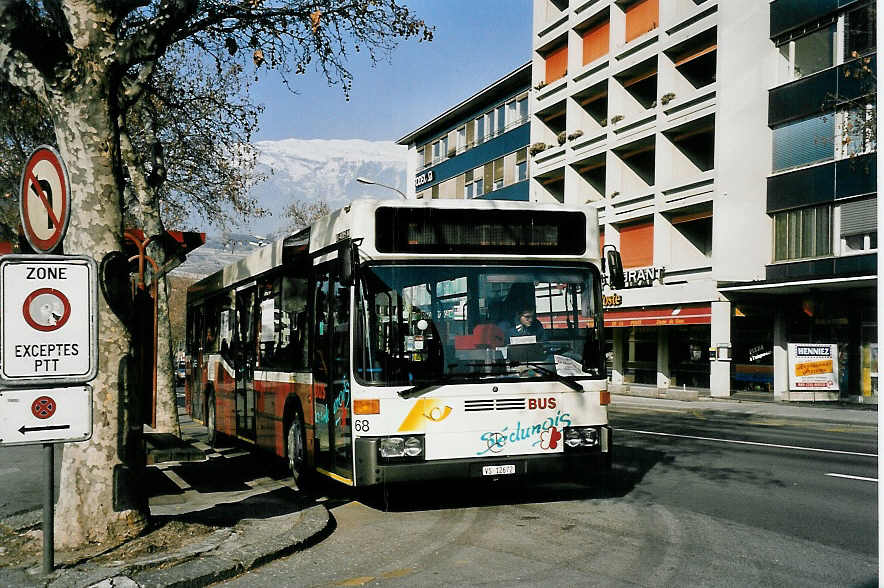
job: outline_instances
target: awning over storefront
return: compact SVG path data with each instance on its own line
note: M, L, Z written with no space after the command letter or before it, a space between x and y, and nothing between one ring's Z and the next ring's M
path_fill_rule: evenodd
M670 306L634 308L604 311L604 322L606 327L658 326L703 325L711 324L711 304L690 304Z

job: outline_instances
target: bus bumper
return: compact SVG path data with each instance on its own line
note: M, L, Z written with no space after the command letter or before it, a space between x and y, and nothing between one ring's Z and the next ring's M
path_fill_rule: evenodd
M546 477L572 476L585 478L595 472L604 472L611 468L613 447L611 426L605 425L599 427L603 443L592 449L567 450L563 453L507 456L509 457L468 458L422 461L405 461L398 463L392 460L382 462L378 456L378 438L360 437L355 440L355 481L358 486L369 486L383 483L414 482L428 480L507 477L511 475L490 476L483 475L483 466L506 465L515 465L515 476Z

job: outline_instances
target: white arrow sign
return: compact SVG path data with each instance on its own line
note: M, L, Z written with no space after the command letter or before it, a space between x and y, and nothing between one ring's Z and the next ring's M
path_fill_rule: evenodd
M53 388L25 390L0 390L0 446L85 441L92 437L92 390L89 385L75 387Z

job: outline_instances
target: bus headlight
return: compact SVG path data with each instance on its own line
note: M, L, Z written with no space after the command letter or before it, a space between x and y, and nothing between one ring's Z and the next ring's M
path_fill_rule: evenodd
M394 437L383 437L379 439L378 446L379 456L384 459L407 458L418 458L423 456L424 452L424 442L422 436L398 436Z
M420 456L423 452L423 445L420 438L414 437L408 437L405 442L405 446L404 450L406 455L410 457L415 457Z
M600 436L597 427L566 427L563 432L564 444L569 448L578 448L585 449L598 447L600 443Z

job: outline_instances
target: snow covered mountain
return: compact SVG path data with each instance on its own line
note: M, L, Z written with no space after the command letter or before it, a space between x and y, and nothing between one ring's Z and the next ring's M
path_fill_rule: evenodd
M297 200L308 202L323 198L333 210L355 199L366 197L385 198L398 197L388 189L357 183L355 178L363 177L396 187L404 191L406 179L406 160L407 148L391 142L376 142L361 140L311 140L289 139L280 141L263 141L255 144L259 151L258 171L268 175L268 179L255 187L252 194L257 197L260 205L270 211L270 215L251 223L247 231L261 235L281 231L287 223L282 214L287 205Z
M283 213L287 206L294 201L310 202L323 199L334 209L360 198L398 198L397 194L389 189L355 182L357 177L364 177L405 191L407 148L390 141L285 139L280 141L262 141L255 144L259 151L258 171L268 176L267 180L254 187L251 194L256 198L260 207L268 210L270 214L238 229L236 234L209 234L205 245L188 255L188 260L173 272L179 275L198 277L208 275L258 247L260 239L254 236L267 237L284 231L288 222Z

